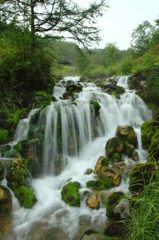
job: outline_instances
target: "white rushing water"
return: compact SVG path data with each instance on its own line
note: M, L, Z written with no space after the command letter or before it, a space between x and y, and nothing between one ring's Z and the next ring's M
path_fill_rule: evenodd
M13 210L14 220L13 219L14 231L17 240L34 239L28 237L30 230L39 224L39 226L47 226L48 229L53 227L60 226L62 230L66 235L68 240L74 239L74 235L78 232L78 228L81 216L86 215L91 216L91 223L101 224L106 222L106 212L105 207L102 203L99 210L93 210L88 208L82 198L82 194L85 190L89 190L86 186L86 182L96 178L95 174L86 175L85 173L88 168L94 169L97 161L100 156L105 156L105 146L107 141L111 138L115 136L115 132L118 125L129 125L133 127L137 135L138 143L139 162L145 162L148 153L142 149L140 127L143 121L152 118L151 113L144 102L132 91L128 89L127 77L117 78L117 84L126 88L126 92L122 94L119 101L112 96L102 92L100 88L97 88L95 84L80 83L83 85L83 91L77 94L76 104L71 104L69 100L64 100L60 99L61 95L65 92L65 86L60 82L54 89L53 97L59 98L57 102L52 102L47 108L44 143L43 158L43 177L32 180L32 187L35 193L37 200L36 204L30 210L23 208ZM81 207L71 207L61 200L61 189L68 181L78 181L81 186L80 190L81 196ZM55 176L55 171L53 167L53 160L56 153L60 153L58 138L58 127L59 115L61 119L62 145L62 153L67 157L68 161L60 175ZM93 98L97 100L101 106L99 116L95 118L91 112L90 102ZM128 188L129 180L122 180L120 185L111 189L111 191L116 191L120 190L128 192ZM18 130L22 138L27 136L28 126L28 119L26 125L26 130L23 135L20 129L17 130L15 139L19 139ZM134 164L132 160L125 157L125 164ZM65 80L75 80L69 77ZM76 134L78 130L79 138L78 140ZM76 83L80 78L75 78ZM37 228L37 231L41 230Z

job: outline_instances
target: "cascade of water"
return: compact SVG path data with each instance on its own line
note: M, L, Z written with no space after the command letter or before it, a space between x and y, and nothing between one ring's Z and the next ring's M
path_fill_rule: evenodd
M27 139L29 127L29 124L31 116L35 114L39 109L32 109L29 114L27 118L25 119L21 119L18 124L15 132L13 140L16 142L21 141Z
M142 149L140 127L144 120L152 118L151 113L145 104L134 92L128 89L128 77L117 78L117 85L126 87L126 92L121 95L121 99L118 100L112 96L102 92L100 88L97 88L95 84L91 84L81 83L83 87L83 91L77 94L75 104L69 100L63 100L60 98L65 91L65 84L62 80L58 85L58 89L55 86L53 95L58 98L58 102L52 102L44 111L46 111L46 121L43 121L43 111L39 119L41 125L45 124L43 157L43 169L44 177L32 180L32 184L37 200L37 202L31 210L22 208L14 212L14 230L18 240L26 240L31 228L34 228L35 223L44 224L44 219L48 228L60 226L67 237L66 239L71 240L78 230L80 218L84 215L90 216L92 221L100 225L105 224L106 219L105 212L105 207L103 206L98 210L92 210L87 207L85 203L81 201L81 206L78 208L69 206L62 201L60 192L63 186L69 181L78 181L81 187L80 191L81 195L85 190L89 190L86 186L86 182L96 178L95 174L86 175L85 173L88 168L94 169L99 156L105 155L105 145L109 138L114 137L116 129L118 125L129 125L133 127L137 135L138 142L139 162L146 160L145 152L141 155ZM64 154L67 158L67 164L63 166L63 170L60 175L55 176L54 161L55 154ZM128 181L122 180L120 186L111 190L112 191L119 190L128 191ZM95 111L90 102L91 100L98 101L100 108L100 114L95 117ZM130 159L125 159L126 164L133 164ZM75 80L69 77L64 81ZM80 80L77 77L75 81ZM56 95L56 89L58 92Z

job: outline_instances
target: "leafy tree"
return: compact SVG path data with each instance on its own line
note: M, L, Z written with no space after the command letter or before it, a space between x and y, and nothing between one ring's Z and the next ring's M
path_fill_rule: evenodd
M121 56L121 52L120 50L116 45L116 43L108 43L105 48L105 53L104 55L105 59L105 63L106 67L107 67L114 64L118 61L119 61Z
M151 45L151 39L154 32L154 26L151 25L148 21L144 21L141 25L140 23L139 26L135 29L133 31L131 37L131 46L135 53L137 57L138 57L142 56L145 52L149 50Z
M67 37L76 41L76 43L81 44L85 46L90 46L92 42L100 42L99 30L96 26L96 18L102 16L102 12L109 6L105 2L105 0L99 0L97 4L96 2L90 4L88 8L82 8L72 1L64 0L1 0L0 2L0 15L1 21L13 21L19 24L23 23L24 24L30 27L32 39L32 49L34 49L36 41L35 40L35 34L44 34L55 39L65 39L66 33L68 33Z

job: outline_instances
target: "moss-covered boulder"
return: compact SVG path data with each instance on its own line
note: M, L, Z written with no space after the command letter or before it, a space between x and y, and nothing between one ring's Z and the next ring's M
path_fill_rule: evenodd
M145 185L149 184L150 180L151 179L155 178L156 171L156 167L158 168L156 164L154 163L143 163L135 165L131 172L130 176L130 180L129 189L131 192L138 192L143 190Z
M12 208L12 199L9 189L2 185L0 185L0 213L6 213L11 212Z
M8 182L8 186L14 191L18 188L23 185L25 185L25 181L27 176L27 172L26 168L27 160L23 158L15 158L17 159L13 159L12 163L8 172L7 173L6 178Z
M116 220L121 219L121 217L117 212L117 215L115 211L114 211L116 206L119 204L122 199L127 199L127 197L124 193L119 191L120 192L113 192L108 198L106 204L106 216L108 216L110 218L115 218Z
M135 146L136 146L137 140L136 134L134 130L131 126L123 125L125 126L118 126L116 130L116 135L125 141L126 140Z
M109 167L104 166L98 171L98 175L99 179L103 180L106 187L107 184L110 188L112 183L112 182L114 183L112 184L116 186L120 184L121 178L120 174L119 173L116 169ZM109 180L110 177L113 180Z
M2 163L0 161L0 181L2 181L4 177L4 167Z
M113 158L114 153L116 153L121 154L124 148L124 141L118 137L114 137L110 139L109 139L106 144L106 153L107 157Z
M134 145L127 141L126 140L124 148L123 153L129 157L132 157L133 155L133 153L135 149Z
M61 195L62 200L68 204L68 205L73 206L79 207L80 205L80 197L79 193L80 185L78 182L70 182L68 183L62 188Z
M100 156L97 162L94 170L94 174L97 174L99 169L103 166L108 166L108 159L104 156Z
M89 208L94 209L99 209L100 207L100 200L99 195L98 195L94 193L88 193L86 196L86 203Z
M31 191L28 187L24 186L21 186L21 187L15 190L15 195L18 199L21 205L24 206L24 207L29 209L32 208L32 207L36 201L35 196L32 190Z

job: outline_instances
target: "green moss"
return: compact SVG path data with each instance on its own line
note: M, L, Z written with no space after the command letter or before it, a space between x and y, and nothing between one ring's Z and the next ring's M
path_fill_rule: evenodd
M4 176L4 167L2 163L0 161L0 181L3 180Z
M112 158L114 154L118 153L119 154L123 151L124 147L124 141L118 137L114 137L110 139L109 139L106 144L106 155L111 158Z
M80 184L76 182L69 182L69 183L65 185L62 189L61 194L62 200L71 206L79 206L80 204L80 199L79 192Z
M15 148L18 150L16 151L23 152L23 147L21 143L22 142L18 142L15 146Z
M94 182L96 181L93 180L91 180L87 182L86 185L88 188L94 187Z
M120 161L120 157L119 153L114 153L113 156L113 158L117 160L118 161Z
M105 187L108 188L112 187L113 185L113 179L111 178L107 178L103 180L104 184Z
M2 144L8 141L8 137L9 131L5 129L0 129L0 144Z
M155 133L156 131L159 127L159 122L153 119L152 120L148 120L143 123L141 127L142 135L142 142L143 146L147 148L151 143L151 139Z
M121 86L116 86L116 92L119 94L121 94L125 92L125 88Z
M107 216L111 218L115 217L114 213L114 209L117 204L122 200L120 199L125 199L128 197L122 192L113 192L108 198L106 204L106 216Z
M138 192L144 189L144 185L145 185L149 184L151 177L155 178L155 174L154 176L155 170L155 164L153 163L143 163L135 165L131 172L130 176L130 180L129 189L131 192Z
M120 99L120 95L115 91L112 91L111 94L112 95L116 97L118 99Z
M101 165L104 166L108 166L108 160L109 159L105 158L101 161Z
M91 100L90 103L91 106L93 106L94 112L94 116L97 117L100 113L100 109L101 107L99 103L97 103L99 102L95 100Z
M35 197L33 192L27 187L26 186L22 186L16 190L15 191L15 196L17 197L23 207L24 206L26 208L30 209L33 205L35 201Z
M94 189L97 190L101 191L102 190L106 187L104 187L104 182L103 181L98 179L98 181L97 179L94 183Z

